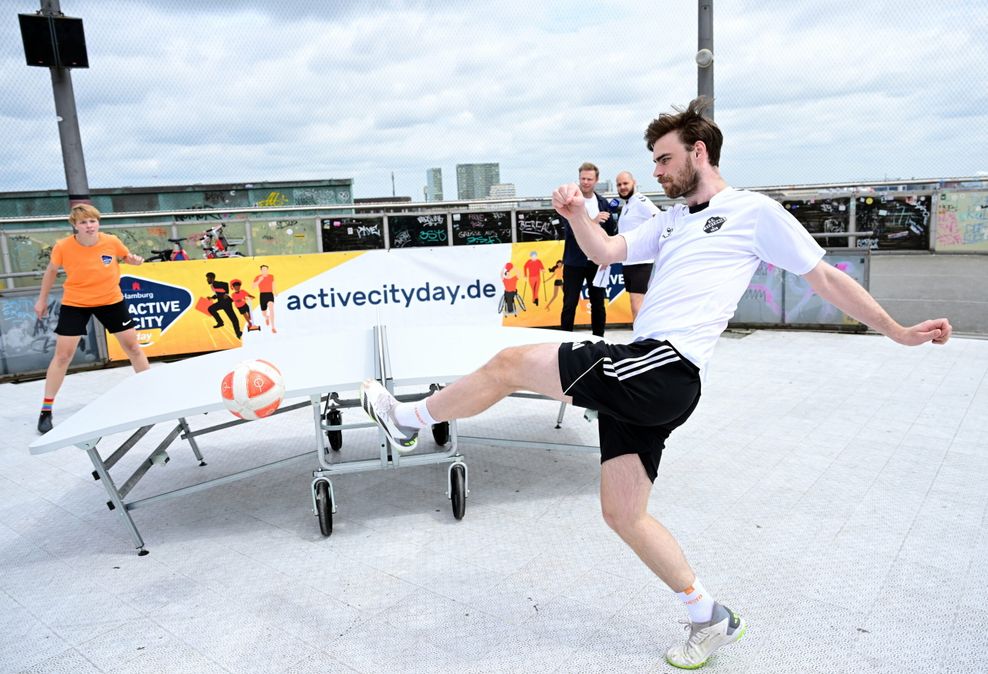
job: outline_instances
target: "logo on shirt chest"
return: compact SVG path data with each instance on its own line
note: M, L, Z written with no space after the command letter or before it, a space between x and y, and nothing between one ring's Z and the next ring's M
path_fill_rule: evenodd
M665 239L669 237L673 233L674 229L673 227L667 227L661 236L662 239Z
M725 218L721 217L710 217L706 222L703 228L703 231L708 234L718 231L721 228L725 221Z
M107 266L111 264L113 260L113 257L109 255L101 255L101 260L104 265Z

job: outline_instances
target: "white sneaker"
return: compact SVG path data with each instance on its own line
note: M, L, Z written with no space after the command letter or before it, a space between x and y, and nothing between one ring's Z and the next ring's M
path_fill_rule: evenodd
M690 634L684 645L673 646L667 650L665 657L669 664L682 669L696 669L704 665L711 655L722 646L738 641L743 635L746 629L746 623L740 616L721 604L715 602L711 620L704 623L690 623L688 627Z
M390 392L376 380L368 379L363 382L360 391L360 398L361 406L371 419L376 422L383 431L394 448L400 453L406 453L412 451L417 445L418 430L399 426L395 420L393 411L398 402Z

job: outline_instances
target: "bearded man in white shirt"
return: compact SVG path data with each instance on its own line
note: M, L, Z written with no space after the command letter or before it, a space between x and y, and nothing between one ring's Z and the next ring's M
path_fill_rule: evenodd
M632 174L627 171L623 171L616 176L615 182L618 195L624 201L617 224L619 234L627 234L637 228L661 211L649 198L637 191L637 184ZM645 297L652 270L653 259L634 260L628 259L623 264L624 289L628 292L633 319L636 318Z
M645 138L654 163L653 173L669 198L686 200L627 234L610 235L588 217L579 185L560 185L553 194L553 207L568 220L583 252L600 265L632 259L655 259L651 280L635 324L633 342L626 345L597 342L528 345L503 349L478 370L424 399L400 404L378 383L369 379L360 390L363 407L381 427L398 452L414 448L418 431L435 423L476 415L515 391L531 391L598 412L601 458L600 498L604 520L640 558L682 601L690 616L690 636L666 650L666 660L676 667L694 669L703 665L716 649L739 640L747 625L739 615L716 601L700 582L673 535L648 512L647 505L666 438L691 415L699 399L701 374L759 263L763 260L805 278L817 295L874 330L903 345L945 344L953 331L947 318L927 320L907 328L899 324L852 278L823 260L824 250L780 204L763 195L730 188L720 175L719 160L723 137L718 127L703 114L710 101L700 97L675 114L662 114L647 127Z

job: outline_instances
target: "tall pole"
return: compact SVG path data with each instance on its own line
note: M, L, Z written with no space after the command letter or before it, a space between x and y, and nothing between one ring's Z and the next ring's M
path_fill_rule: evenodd
M52 66L50 71L65 174L70 207L78 203L91 203L81 138L78 122L70 69L57 66ZM41 0L41 14L47 16L58 16L62 14L59 0Z
M714 96L713 10L713 0L698 0L698 50L695 58L698 68L698 96L705 96L713 100ZM714 106L712 103L705 113L710 119L714 119Z

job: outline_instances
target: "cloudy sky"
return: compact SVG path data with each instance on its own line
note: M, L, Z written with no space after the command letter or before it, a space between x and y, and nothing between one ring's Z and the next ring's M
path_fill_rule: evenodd
M651 2L467 1L143 0L61 0L63 13L84 18L90 68L72 72L90 187L353 178L355 197L391 195L393 171L396 192L420 201L428 167L442 167L446 198L456 198L455 164L499 161L502 181L515 183L519 195L539 196L576 177L576 167L586 159L599 164L604 179L630 169L649 192L656 189L642 135L650 119L696 96L697 1ZM983 175L988 172L988 9L986 1L852 0L817 2L737 0L716 3L714 20L716 119L727 137L721 163L724 177L737 187ZM0 191L66 188L48 70L26 66L15 13L36 11L38 0L3 0L0 45Z

